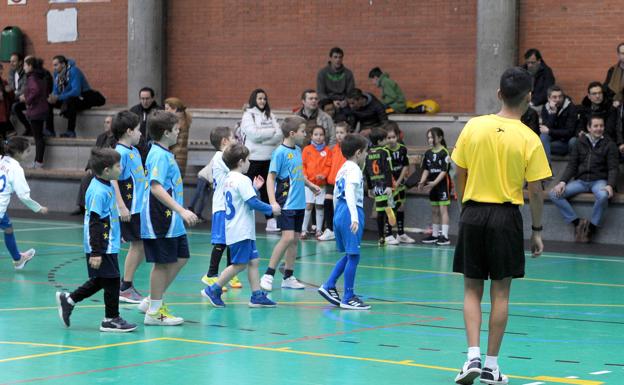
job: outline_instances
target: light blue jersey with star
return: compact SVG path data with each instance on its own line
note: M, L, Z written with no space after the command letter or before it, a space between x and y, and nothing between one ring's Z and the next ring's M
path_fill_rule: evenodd
M141 156L137 148L133 147L127 147L119 142L114 149L121 155L120 164L122 172L118 180L119 189L124 203L129 210L131 214L136 214L141 212L143 205L143 199L148 186L147 181L142 163Z
M277 202L283 210L304 210L306 205L305 198L305 182L303 173L302 152L299 146L292 148L283 144L273 151L269 169L269 172L276 174L275 191L275 197Z
M119 252L120 246L120 226L118 213L114 190L110 182L104 181L98 178L93 178L85 194L85 205L84 228L84 247L85 253L91 253L92 251L90 240L92 236L99 236L99 234L90 234L90 222L92 213L97 214L104 226L104 233L100 235L103 238L97 241L105 246L105 254L115 254Z

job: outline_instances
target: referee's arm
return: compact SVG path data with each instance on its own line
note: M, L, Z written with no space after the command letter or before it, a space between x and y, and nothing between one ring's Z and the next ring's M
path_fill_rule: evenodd
M531 242L532 257L536 257L540 256L544 248L541 235L543 204L543 193L542 180L537 180L539 181L528 182L529 199L532 221L532 227L540 230L537 231L532 229Z
M461 205L463 201L463 197L465 189L468 171L467 169L461 167L454 163L455 171L455 184L456 188L455 189L458 196L458 201Z

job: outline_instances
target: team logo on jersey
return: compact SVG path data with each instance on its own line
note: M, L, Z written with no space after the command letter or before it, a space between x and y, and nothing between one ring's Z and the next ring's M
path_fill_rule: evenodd
M294 154L292 153L288 153L287 158L290 160L294 158Z
M500 132L504 133L505 131L505 130L501 128L497 128L497 132L496 130L497 133Z
M320 152L321 157L325 157L327 155L326 150L325 152L324 150Z

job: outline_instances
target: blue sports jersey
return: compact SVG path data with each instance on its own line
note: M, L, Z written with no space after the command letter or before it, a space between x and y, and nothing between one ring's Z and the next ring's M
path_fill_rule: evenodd
M96 177L92 179L86 192L85 199L84 238L84 247L85 253L91 253L92 251L90 240L90 236L98 236L95 234L90 234L90 228L91 212L95 213L99 215L101 221L104 225L103 239L96 241L105 245L106 249L105 254L115 254L119 252L120 246L120 225L114 190L110 182L105 181Z
M145 239L168 238L174 238L186 234L186 232L182 218L174 211L170 209L159 201L151 192L151 185L152 181L158 182L165 190L179 205L183 206L183 185L180 171L172 152L155 142L152 146L148 154L146 162L148 191L145 193L144 202L141 213L141 237Z
M297 146L293 148L283 144L273 151L269 171L276 174L275 193L275 197L278 204L285 210L298 210L305 209L305 185L303 172L302 155L301 149Z
M119 190L124 203L129 210L131 214L141 213L144 195L147 188L147 183L144 169L142 163L141 156L137 148L133 147L128 147L118 142L115 149L121 156L120 164L122 171L118 181Z

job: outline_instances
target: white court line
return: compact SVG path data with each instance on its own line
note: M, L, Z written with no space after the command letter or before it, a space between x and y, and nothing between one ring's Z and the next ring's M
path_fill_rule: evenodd
M541 385L546 383L542 382L531 382L533 383L528 383L522 385Z
M53 227L34 228L18 229L14 229L14 232L19 232L38 231L57 230L72 229L83 228L82 224L78 226L73 226L57 227L59 226Z
M564 378L574 379L578 379L580 377L576 376L568 376Z
M604 374L611 373L611 371L605 370L601 371L599 371L590 373L590 374L595 375L600 375Z

